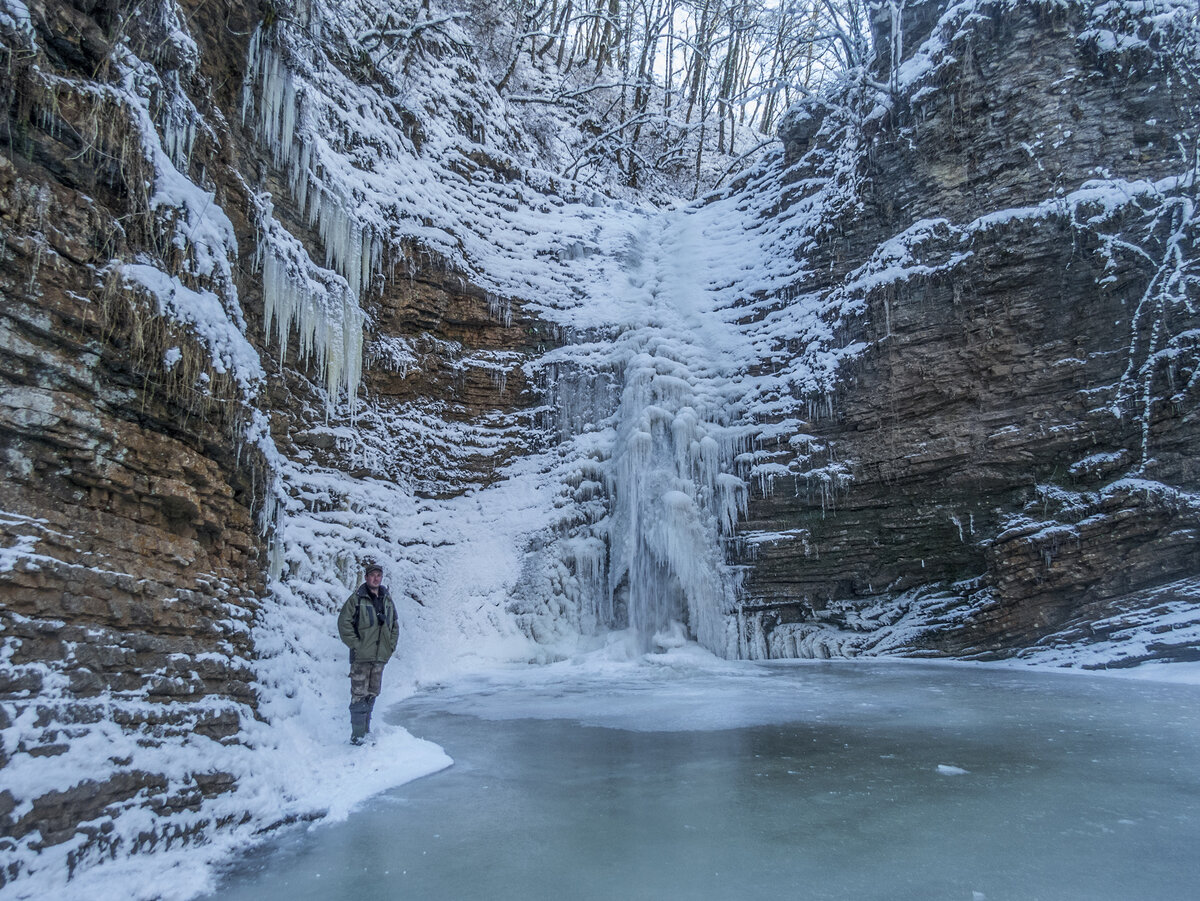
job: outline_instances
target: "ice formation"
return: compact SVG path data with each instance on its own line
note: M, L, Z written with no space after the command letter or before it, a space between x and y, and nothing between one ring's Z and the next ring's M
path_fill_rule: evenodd
M268 335L273 333L285 353L292 328L297 331L300 360L313 359L324 376L327 410L334 405L343 390L352 411L356 405L363 364L363 330L365 315L347 281L336 273L313 264L302 244L272 216L271 203L266 199L261 215L258 259L262 277L264 309L264 328Z
M803 376L807 381L815 368L836 369L836 351L817 338L829 327L820 318L763 318L752 330L734 327L735 309L764 284L791 283L799 274L793 258L770 249L780 236L753 204L738 206L734 200L718 200L705 207L668 211L630 229L615 255L620 267L606 283L610 327L551 353L541 361L559 442L574 450L566 479L574 517L566 519L556 546L571 570L585 628L630 627L645 650L670 644L681 627L707 648L726 657L739 654L735 612L739 574L726 562L726 547L747 504L747 478L766 479L798 472L763 448L771 427L745 414L768 395L780 412L813 384L794 384L794 375L777 371L759 379L746 372L763 351L773 353L806 333ZM729 271L744 266L754 259L754 283L730 282ZM811 229L820 219L801 215L790 222L792 230ZM758 201L768 205L778 188L767 179ZM792 454L793 465L804 466L799 455Z
M738 514L744 512L746 493L744 482L728 471L739 437L695 409L696 396L686 363L658 347L635 355L626 363L624 392L615 419L615 448L606 483L611 499L609 598L623 590L627 593L629 625L642 637L669 633L672 622L686 621L696 638L709 649L726 652L726 618L734 596L733 576L723 562L719 537L732 533Z
M742 435L716 419L717 411L706 409L703 378L688 368L699 348L669 339L656 329L633 330L616 343L626 354L612 377L619 379L622 387L610 414L597 405L589 378L555 379L555 397L570 424L584 427L579 447L589 449L571 486L574 498L582 505L600 498L599 518L565 537L561 550L579 578L587 620L597 627L630 626L648 649L657 636L669 635L674 624L685 624L705 646L723 653L727 651L726 619L736 583L723 558L721 538L731 533L745 502L745 483L730 471ZM615 393L607 383L600 399Z

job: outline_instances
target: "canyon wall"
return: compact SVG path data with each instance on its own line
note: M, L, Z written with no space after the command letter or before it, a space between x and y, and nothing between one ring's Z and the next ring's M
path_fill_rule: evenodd
M843 325L845 341L862 340L869 350L844 366L826 414L810 423L822 466L839 464L834 484L801 474L753 500L745 523L743 639L750 652L769 657L887 650L991 657L1105 641L1115 635L1137 639L1100 660L1105 663L1194 658L1198 568L1197 450L1195 149L1200 121L1195 65L1170 34L1143 29L1106 31L1082 12L1032 4L985 4L970 9L933 3L906 7L903 53L891 58L893 22L886 8L875 19L879 52L873 76L891 98L865 118L860 203L838 223L811 268L828 273L830 293L849 286L865 298L863 315ZM820 140L820 109L796 116L781 135L801 174Z
M278 513L290 490L279 481L287 460L312 470L333 466L353 478L392 478L424 497L456 495L487 482L527 441L511 424L532 402L516 359L552 335L517 309L498 316L493 298L432 255L394 266L364 292L367 310L347 344L368 356L357 430L345 389L331 419L326 359L297 345L296 321L283 323L283 341L265 329L263 230L283 221L295 231L296 257L323 260L326 237L290 193L286 173L253 125L243 124L243 90L254 33L278 11L268 4L189 2L137 6L90 0L35 0L0 6L0 93L7 111L0 126L0 441L6 476L0 486L0 773L0 886L38 872L43 890L104 861L208 841L220 827L256 829L292 814L250 813L236 790L264 767L252 756L264 747L263 680L263 624ZM452 440L398 443L379 423L399 410ZM346 291L342 275L308 263L336 291ZM370 454L371 435L382 430L381 453ZM341 560L351 580L361 562Z

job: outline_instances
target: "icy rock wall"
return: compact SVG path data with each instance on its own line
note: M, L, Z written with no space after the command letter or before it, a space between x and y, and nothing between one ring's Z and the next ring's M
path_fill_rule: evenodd
M486 483L528 446L514 411L527 405L518 361L550 331L439 263L454 237L432 227L423 236L439 247L408 268L401 258L411 234L397 236L387 281L381 256L364 255L357 237L362 195L316 221L250 113L242 126L243 83L258 87L249 41L271 11L235 4L12 3L0 4L5 110L1 171L0 439L8 475L0 492L0 750L1 881L19 897L93 895L100 883L137 898L189 893L204 887L209 864L272 823L349 802L352 792L330 797L317 763L339 750L345 706L344 650L333 634L331 613L360 576L364 557L386 558L412 640L395 688L457 664L460 641L485 658L536 656L503 609L504 586L515 579L518 524L537 517L538 496L510 492L485 506L463 495ZM442 166L417 164L401 140L402 167L386 174L392 184L427 182ZM136 862L153 851L187 869L167 886L157 864ZM356 85L345 83L330 93L356 111ZM321 164L352 173L355 167L331 154ZM422 207L410 207L408 221L422 223Z
M256 402L266 377L243 310L237 268L246 196L201 174L228 136L201 88L220 70L220 59L204 61L177 5L148 4L129 14L110 3L6 3L0 8L5 110L0 168L0 444L6 476L0 489L0 838L0 883L17 898L61 893L70 874L128 855L202 843L218 821L241 822L244 803L231 798L240 778L252 769L245 738L256 722L253 621L263 593L260 512L272 493L271 441ZM240 13L222 10L236 29ZM192 19L203 28L213 10Z
M835 222L830 245L811 254L815 291L860 300L862 315L850 334L869 349L844 369L827 415L811 420L810 435L836 450L846 481L832 496L817 496L804 486L751 497L741 560L747 564L741 639L752 656L809 656L893 652L995 656L1013 654L1100 665L1189 657L1197 637L1196 471L1197 148L1197 28L1187 5L1006 3L906 4L903 40L893 40L896 7L881 7L875 25L881 53L859 112L861 206ZM822 162L840 129L819 106L796 112L781 135L799 174ZM1085 648L1091 624L1098 622L1095 653Z

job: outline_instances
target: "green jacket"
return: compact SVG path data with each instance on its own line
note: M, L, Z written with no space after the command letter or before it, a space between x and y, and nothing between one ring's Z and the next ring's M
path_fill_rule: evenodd
M351 662L387 663L398 644L399 629L396 608L386 587L380 586L379 598L382 602L382 616L378 615L367 586L363 583L344 603L338 618L338 629L341 640L349 647Z

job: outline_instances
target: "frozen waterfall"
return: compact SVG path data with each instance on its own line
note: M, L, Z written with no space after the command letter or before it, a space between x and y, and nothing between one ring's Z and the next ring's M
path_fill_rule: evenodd
M567 481L579 514L557 544L560 557L573 569L584 621L597 629L628 627L636 633L643 650L673 646L689 636L716 653L730 656L737 647L731 619L737 575L726 563L721 540L731 534L747 502L746 486L733 467L747 440L746 428L734 425L739 388L728 361L740 358L728 344L738 336L718 319L706 274L703 236L693 212L671 211L648 223L627 241L621 278L612 287L612 306L626 314L606 340L572 344L549 356L545 367L560 440L574 448L574 462Z
M640 636L663 643L685 623L695 639L716 652L726 649L725 618L735 588L720 546L720 535L730 533L745 502L745 483L724 469L733 460L736 441L706 406L697 388L704 383L687 364L697 348L656 335L625 362L623 395L614 419L614 452L606 473L606 486L611 503L609 597L626 599L628 623Z

